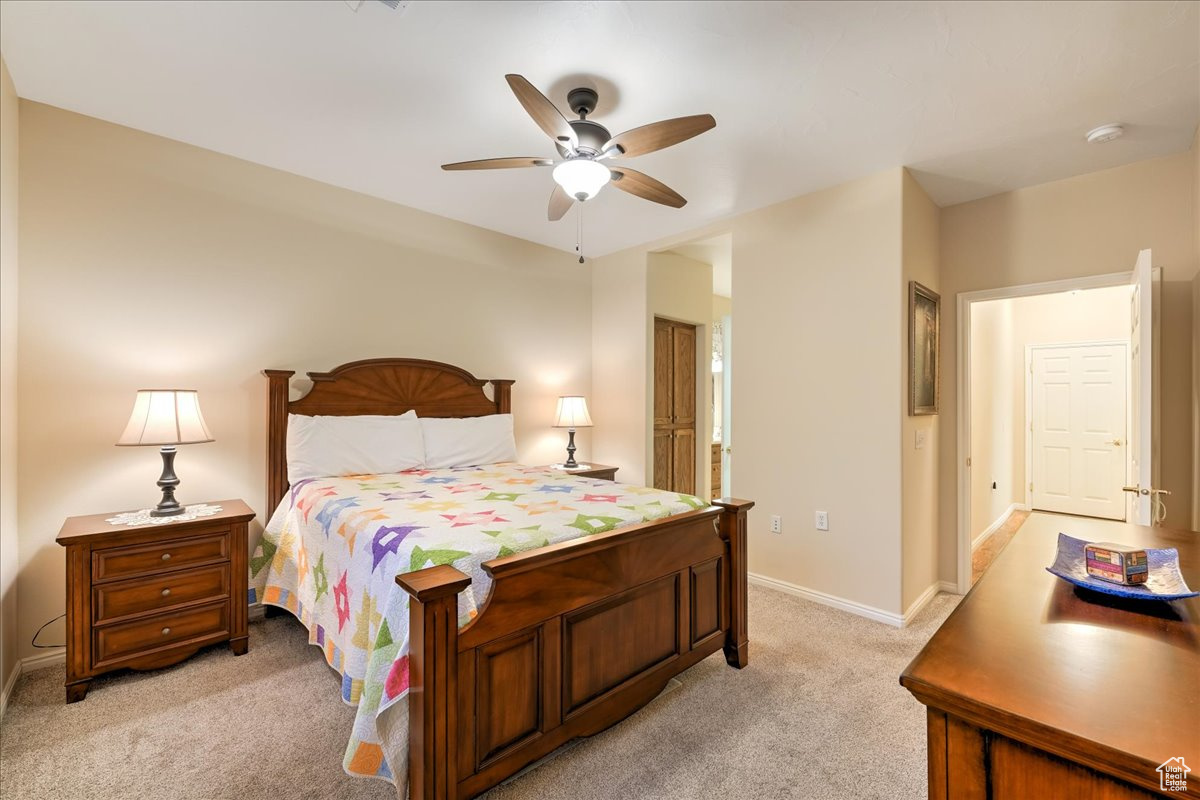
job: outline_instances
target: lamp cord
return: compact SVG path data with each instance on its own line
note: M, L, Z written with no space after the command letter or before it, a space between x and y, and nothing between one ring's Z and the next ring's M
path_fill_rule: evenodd
M38 638L45 629L47 627L58 620L65 617L67 613L63 613L47 622L41 626L32 638L31 643L33 647L38 648L49 649L61 647L65 647L67 643L57 644L39 644L37 641Z

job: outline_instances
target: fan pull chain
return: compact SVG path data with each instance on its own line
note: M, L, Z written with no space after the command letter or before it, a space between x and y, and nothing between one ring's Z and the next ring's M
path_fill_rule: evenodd
M579 263L581 264L585 263L583 252L583 210L584 206L581 201L579 208L577 234L577 251L579 254Z

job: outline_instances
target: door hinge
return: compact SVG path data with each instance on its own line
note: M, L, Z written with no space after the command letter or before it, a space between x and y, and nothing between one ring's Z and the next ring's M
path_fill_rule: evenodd
M1030 482L1029 485L1029 491L1032 493L1034 490L1034 486L1033 482Z
M971 467L972 463L972 461L970 457L969 456L966 460L966 465L967 467Z

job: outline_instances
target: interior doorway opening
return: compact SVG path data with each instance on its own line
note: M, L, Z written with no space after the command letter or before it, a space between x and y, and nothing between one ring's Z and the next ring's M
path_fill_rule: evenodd
M711 315L706 326L710 341L711 385L704 394L707 401L704 427L698 440L704 451L705 475L710 497L714 499L733 495L733 422L734 322L732 290L732 234L726 233L673 247L672 251L712 267Z
M959 522L959 590L965 592L981 572L980 557L993 558L1031 510L1071 514L1149 524L1139 493L1126 493L1126 487L1152 486L1148 476L1153 465L1155 381L1153 337L1157 330L1153 308L1156 286L1147 251L1143 251L1133 272L964 294L958 296L959 340Z

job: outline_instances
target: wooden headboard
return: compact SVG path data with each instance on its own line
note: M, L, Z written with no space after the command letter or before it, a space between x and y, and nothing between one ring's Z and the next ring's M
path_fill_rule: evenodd
M269 518L288 490L286 451L287 414L318 415L399 415L411 410L424 417L469 417L511 412L511 380L483 380L458 367L428 360L397 358L383 358L350 362L325 373L307 372L313 386L307 394L294 401L289 400L289 383L295 371L267 369L262 372L268 379L267 490L268 507L264 519ZM494 396L489 400L483 389L490 382Z

